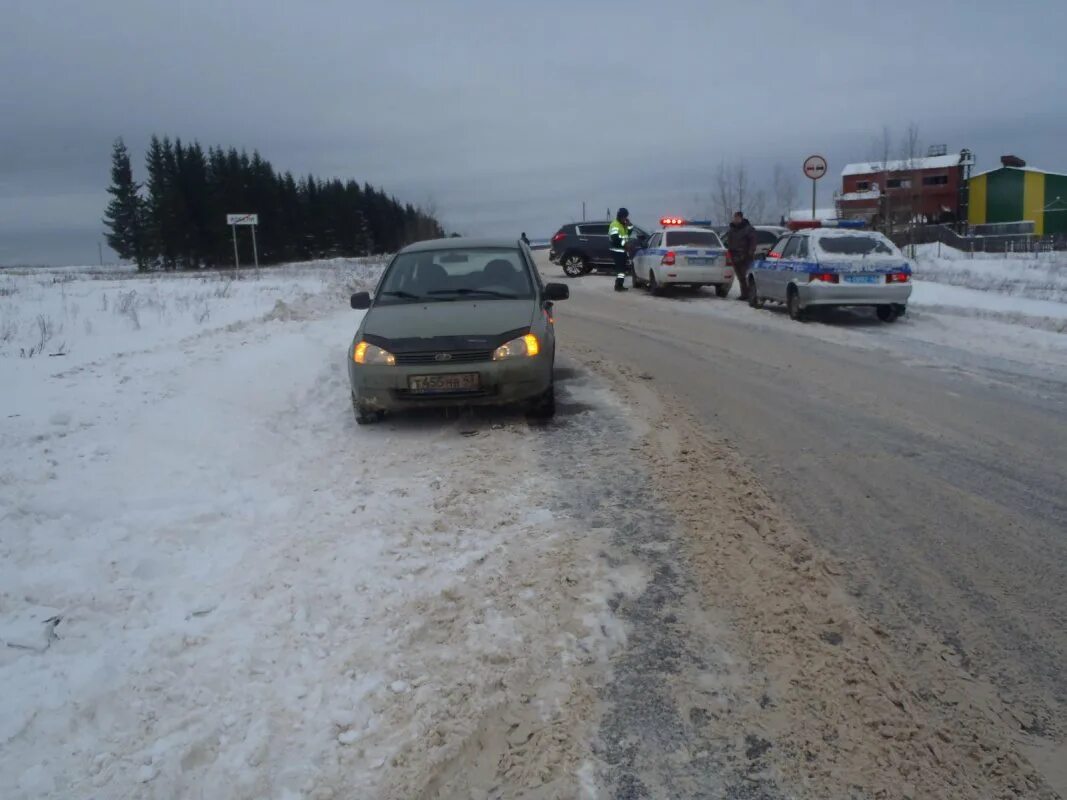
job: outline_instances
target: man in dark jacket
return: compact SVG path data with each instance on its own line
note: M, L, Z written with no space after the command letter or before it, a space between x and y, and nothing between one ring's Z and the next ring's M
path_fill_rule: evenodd
M748 274L754 259L757 242L757 236L754 228L744 216L741 211L736 211L726 235L726 246L729 252L740 286L740 300L747 300L749 288L748 283Z

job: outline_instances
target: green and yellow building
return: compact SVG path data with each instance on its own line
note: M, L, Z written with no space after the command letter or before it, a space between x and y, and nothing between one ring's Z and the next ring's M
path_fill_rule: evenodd
M1035 224L1034 233L1039 236L1067 234L1067 175L1047 172L1024 166L1004 166L972 177L969 182L968 221L971 226L998 223L1031 221Z

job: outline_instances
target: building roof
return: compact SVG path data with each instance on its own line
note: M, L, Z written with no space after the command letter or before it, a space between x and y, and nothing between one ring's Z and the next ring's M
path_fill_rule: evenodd
M854 163L846 165L842 170L841 175L846 176L933 169L943 169L960 165L961 153L954 153L941 156L919 157L912 159Z
M1055 175L1061 177L1067 177L1067 174L1038 169L1030 166L1022 167L1002 166L976 173L971 176L973 178L1004 170L1011 170L1044 174L1049 175Z

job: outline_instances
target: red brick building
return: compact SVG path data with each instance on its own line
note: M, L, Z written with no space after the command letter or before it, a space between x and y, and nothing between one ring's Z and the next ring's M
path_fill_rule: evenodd
M965 183L967 170L974 162L967 150L960 153L929 156L905 160L848 164L842 171L842 188L834 197L839 217L845 219L862 218L875 225L882 225L887 218L894 224L906 224L912 220L928 223L946 223L966 219L965 193L961 191Z

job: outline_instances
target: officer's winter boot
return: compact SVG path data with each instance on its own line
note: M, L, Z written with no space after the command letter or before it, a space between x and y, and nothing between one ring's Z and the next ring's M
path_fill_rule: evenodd
M627 287L625 285L625 274L619 273L616 277L614 287L615 291L627 291Z

